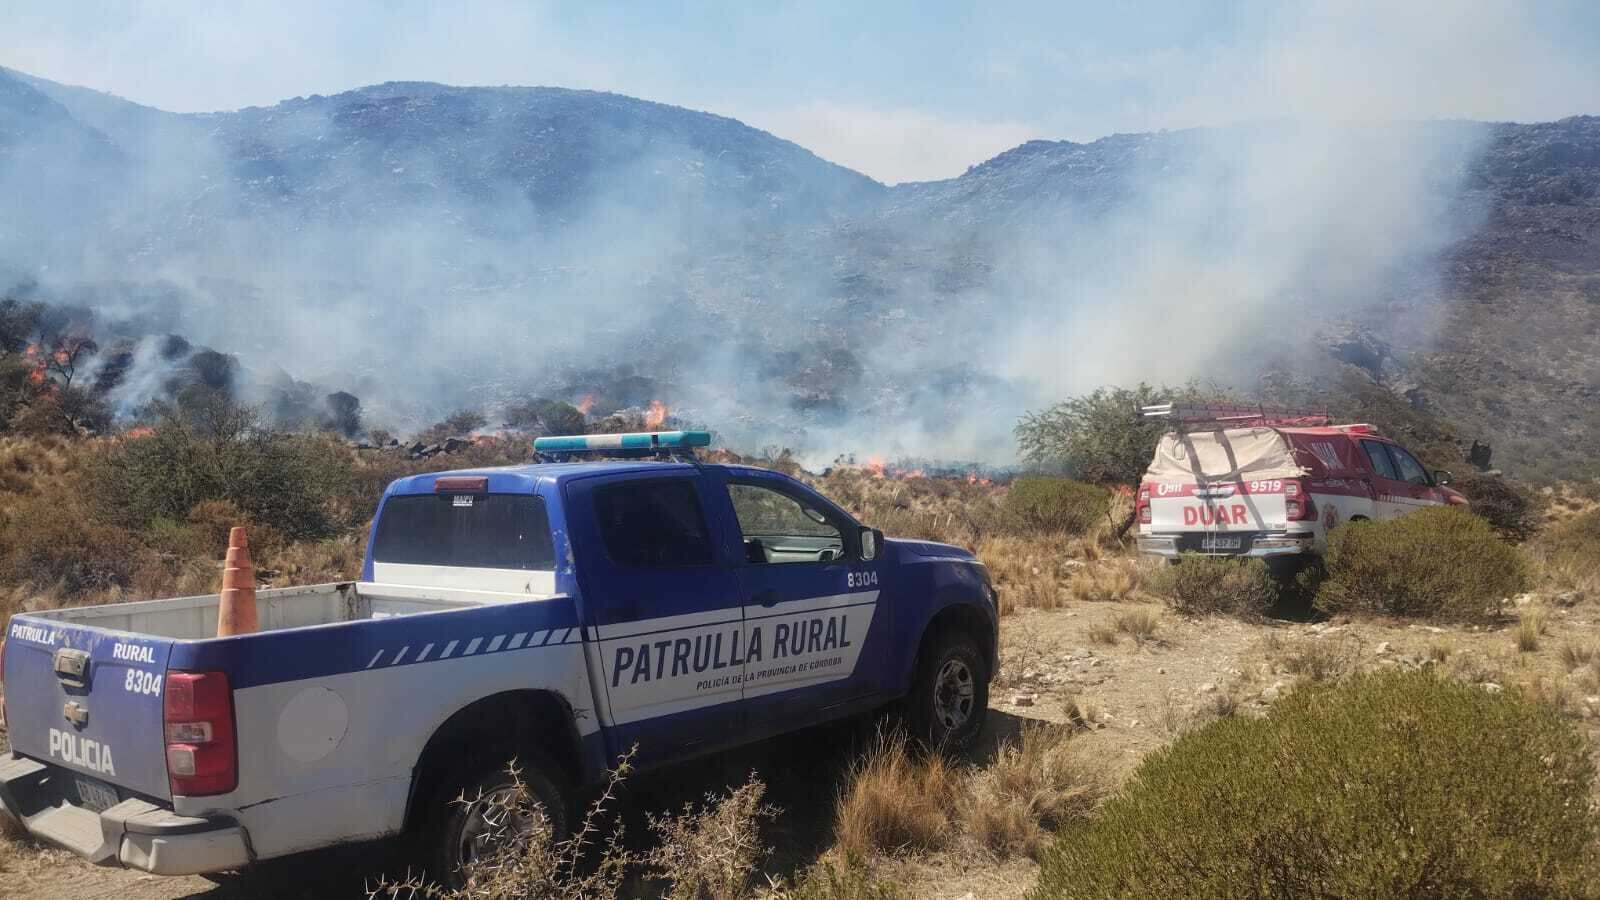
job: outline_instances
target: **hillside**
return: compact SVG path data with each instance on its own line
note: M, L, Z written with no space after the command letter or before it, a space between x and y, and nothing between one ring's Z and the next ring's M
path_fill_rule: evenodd
M791 445L819 461L843 452L928 455L1006 463L1018 414L1099 384L1204 379L1254 391L1268 369L1329 385L1351 363L1392 396L1497 446L1496 465L1536 477L1600 471L1582 448L1600 435L1593 399L1600 388L1600 120L1584 117L1531 125L1443 122L1330 127L1281 122L1021 145L946 181L886 187L780 138L715 115L609 94L551 88L462 88L402 81L227 113L169 114L104 94L0 70L0 187L18 200L23 226L0 226L0 276L10 293L94 310L97 330L134 342L172 332L238 356L252 400L288 377L360 395L370 422L408 430L467 404L495 411L528 394L595 399L602 411L663 400L684 417L713 424L741 446Z

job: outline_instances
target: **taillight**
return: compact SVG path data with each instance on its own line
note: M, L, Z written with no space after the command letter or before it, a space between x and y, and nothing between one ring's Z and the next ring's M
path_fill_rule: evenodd
M1136 506L1139 524L1152 524L1152 511L1150 503L1151 493L1148 488L1141 488L1137 495Z
M169 671L164 684L164 723L167 767L173 795L200 796L227 793L237 786L237 755L232 691L226 675L220 672L193 673Z
M1286 518L1291 521L1306 521L1315 519L1317 515L1316 506L1309 493L1305 492L1298 481L1290 481L1285 484L1285 499Z

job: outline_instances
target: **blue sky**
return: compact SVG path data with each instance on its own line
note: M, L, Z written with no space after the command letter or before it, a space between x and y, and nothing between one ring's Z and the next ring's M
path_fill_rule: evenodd
M1546 119L1600 111L1600 4L1583 2L1309 0L1303 3L1240 2L946 3L939 2L553 3L280 0L268 3L2 1L0 5L0 63L52 79L99 89L178 112L229 109L401 78L469 84L537 84L609 90L734 116L887 182L956 176L965 168L1029 138L1088 140L1111 133L1216 124L1261 117Z

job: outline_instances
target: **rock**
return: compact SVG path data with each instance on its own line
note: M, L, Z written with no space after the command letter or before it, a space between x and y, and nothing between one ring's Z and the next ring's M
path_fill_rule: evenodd
M1581 595L1577 592L1571 591L1567 591L1556 594L1553 599L1556 604L1563 607L1570 607L1575 605L1580 601Z
M1520 607L1526 606L1534 600L1535 596L1532 592L1524 592L1512 598L1513 605Z
M1029 707L1033 706L1037 698L1035 694L1017 694L1012 699L1012 705L1020 707Z
M1309 631L1316 633L1320 633L1324 631L1330 626L1325 622L1318 622L1309 626Z
M1217 689L1217 685L1211 682L1207 682L1199 686L1196 693L1205 694L1214 693Z
M1025 681L1036 680L1039 676L1039 674L1036 670L1028 669L1021 674L1021 679Z
M1392 648L1392 643L1385 641L1377 645L1375 652L1379 655L1388 654Z
M1487 692L1493 694L1500 693L1503 689L1500 684L1492 682L1486 682L1482 684L1482 688Z
M1166 669L1163 667L1159 667L1156 673L1162 675L1166 674Z
M1279 679L1263 691L1261 695L1262 699L1269 702L1273 702L1280 697L1287 686L1287 682Z

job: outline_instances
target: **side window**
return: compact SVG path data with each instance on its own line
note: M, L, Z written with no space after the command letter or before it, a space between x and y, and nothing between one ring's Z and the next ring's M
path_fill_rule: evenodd
M611 559L620 565L649 567L672 567L709 565L713 562L712 545L693 483L685 479L634 481L600 486L593 491L596 512L604 544Z
M1399 480L1399 475L1383 443L1369 440L1362 440L1360 443L1376 473L1381 477L1392 480Z
M1430 480L1424 467L1407 451L1397 446L1389 445L1388 449L1395 462L1401 480L1414 484L1423 485L1430 485Z
M730 483L729 492L740 528L748 561L758 563L798 563L831 561L842 557L844 551L843 528L828 513L809 506L791 495L763 486L745 483Z

